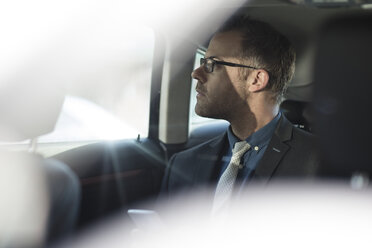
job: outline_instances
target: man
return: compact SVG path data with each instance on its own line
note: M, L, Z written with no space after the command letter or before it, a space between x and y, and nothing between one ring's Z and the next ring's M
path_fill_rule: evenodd
M279 112L279 105L282 95L293 75L295 62L295 52L289 41L268 24L245 17L234 17L225 24L212 38L199 68L192 72L192 77L198 81L196 88L197 96L196 113L200 116L227 120L231 125L225 133L209 141L191 149L175 154L170 160L163 183L162 196L172 197L180 189L190 190L200 186L211 186L215 188L213 205L223 205L233 194L233 188L242 189L252 180L259 181L266 183L272 179L293 177L297 178L310 177L315 175L318 165L318 159L314 148L312 135L296 128ZM240 141L246 141L239 143L242 150L235 144ZM223 199L222 203L218 203L218 199Z

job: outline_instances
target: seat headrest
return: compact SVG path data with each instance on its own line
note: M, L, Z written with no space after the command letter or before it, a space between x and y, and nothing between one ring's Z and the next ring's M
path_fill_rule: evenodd
M0 86L0 141L19 141L34 138L50 132L53 130L59 116L64 100L64 94L51 86L38 88L39 85L16 82Z
M293 100L288 100L288 99L283 101L280 105L281 112L285 115L290 122L296 126L307 131L311 131L312 127L311 126L313 119L311 110L310 103L306 102Z

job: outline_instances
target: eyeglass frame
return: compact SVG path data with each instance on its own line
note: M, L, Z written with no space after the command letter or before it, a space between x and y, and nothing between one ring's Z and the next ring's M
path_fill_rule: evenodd
M204 70L208 73L212 73L214 69L215 64L217 64L234 67L240 67L254 69L261 69L255 67L229 62L217 60L214 60L214 57L209 57L207 58L200 58L200 66L203 66ZM210 70L206 68L209 68L205 65L207 64L206 62L208 61L212 61L212 65Z

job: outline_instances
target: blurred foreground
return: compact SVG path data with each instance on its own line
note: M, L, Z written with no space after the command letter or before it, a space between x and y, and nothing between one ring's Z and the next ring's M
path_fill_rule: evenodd
M105 222L76 238L59 245L58 247L216 247L235 247L240 246L263 247L351 247L364 246L369 243L372 215L371 210L372 206L371 189L354 190L344 183L321 183L313 184L281 183L271 185L265 189L253 186L247 190L241 200L233 204L229 214L212 218L207 214L210 203L204 201L204 193L200 192L194 195L184 195L175 201L163 205L161 213L167 213L162 216L165 226L159 226L149 224L147 230L136 228L124 212Z

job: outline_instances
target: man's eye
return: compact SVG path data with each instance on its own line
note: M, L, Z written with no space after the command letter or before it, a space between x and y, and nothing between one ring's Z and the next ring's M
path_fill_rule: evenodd
M208 65L213 65L215 63L213 61L209 60L207 62Z

